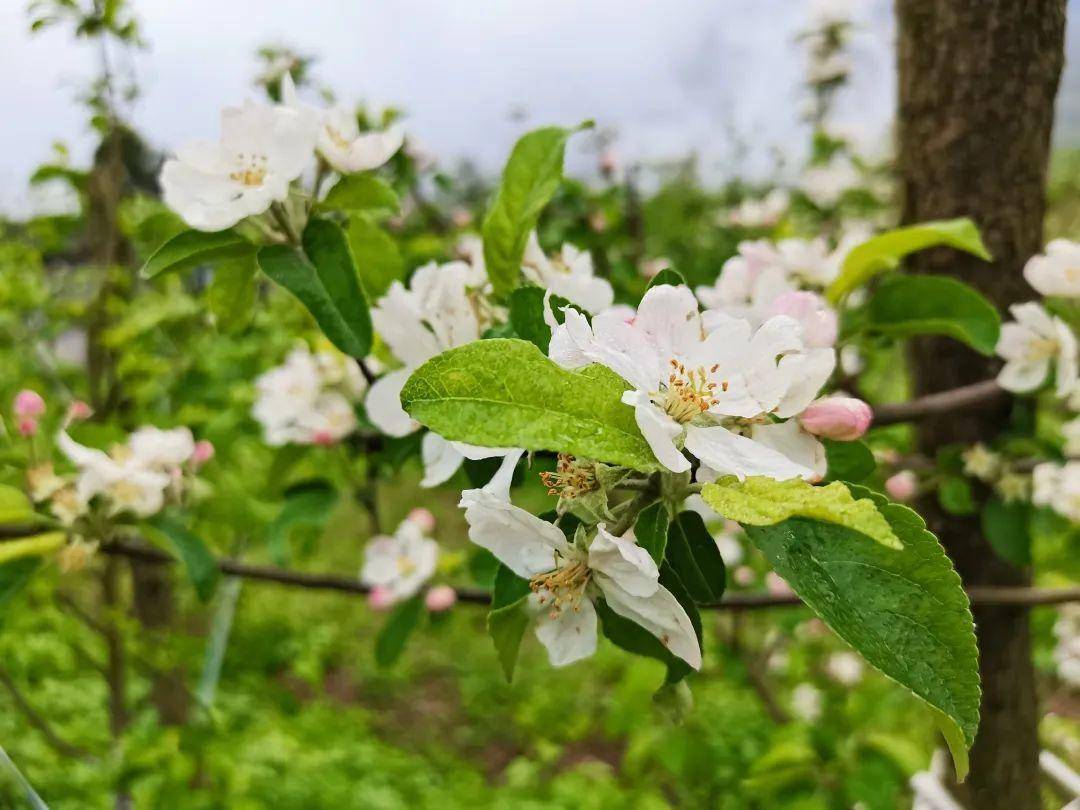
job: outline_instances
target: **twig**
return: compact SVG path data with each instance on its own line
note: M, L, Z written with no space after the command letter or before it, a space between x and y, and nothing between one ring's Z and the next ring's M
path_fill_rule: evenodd
M41 732L47 744L63 757L70 757L85 758L90 756L88 751L61 738L52 728L44 717L29 703L7 671L0 667L0 683L6 688L15 704L34 728Z
M362 595L369 594L370 588L352 577L333 574L293 571L273 566L249 564L227 559L218 559L217 566L222 573L247 579L315 590L325 590ZM974 586L968 589L969 598L974 604L996 606L1038 606L1080 602L1080 587L1059 588ZM802 605L800 598L794 594L730 593L718 602L698 606L707 609L737 611ZM176 561L169 553L152 547L120 540L115 540L101 549L105 554L139 558L149 561L169 564ZM462 588L457 590L458 601L473 604L489 604L492 597L488 591L472 588Z
M996 380L987 380L981 382L937 393L931 394L903 403L881 405L874 409L873 425L880 426L917 420L936 415L974 407L984 406L993 403L1007 395L1006 391L999 386Z

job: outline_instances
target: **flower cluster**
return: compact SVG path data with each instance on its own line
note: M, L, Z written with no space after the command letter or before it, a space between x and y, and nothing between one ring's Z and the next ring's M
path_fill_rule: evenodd
M283 364L264 373L256 381L257 396L251 414L262 426L266 443L275 446L290 444L310 444L327 445L335 443L354 431L357 425L354 403L361 398L366 388L366 382L356 362L338 352L328 349L312 354L305 344L291 351Z

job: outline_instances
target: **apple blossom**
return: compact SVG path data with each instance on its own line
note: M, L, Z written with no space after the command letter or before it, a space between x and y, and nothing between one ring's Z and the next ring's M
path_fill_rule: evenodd
M814 722L820 718L823 710L823 696L820 690L811 684L803 682L796 686L791 695L791 710L796 717L805 722Z
M916 474L909 470L902 470L889 477L884 483L885 492L894 500L900 502L907 502L914 498L917 491L918 480Z
M1002 461L1000 455L991 451L982 443L977 443L960 454L964 465L964 471L967 475L985 481L990 481L997 477L1001 471Z
M1080 244L1066 239L1055 239L1048 244L1044 254L1038 254L1029 259L1023 270L1024 277L1032 287L1044 296L1080 297Z
M443 612L448 610L456 604L457 600L457 593L453 588L447 585L440 585L432 588L425 594L425 607L431 612Z
M840 684L846 686L853 686L862 680L865 667L861 658L853 652L839 652L830 655L826 662L826 670L831 677Z
M23 389L18 392L15 397L13 403L13 412L15 416L21 419L37 419L45 413L46 407L44 399L35 391L28 389Z
M727 221L734 225L746 228L762 228L774 226L786 213L790 200L788 192L782 189L774 189L759 200L749 199L744 200L727 215Z
M93 414L93 410L89 404L81 400L75 400L69 405L66 417L67 422L72 422L81 421L87 419Z
M613 612L634 622L653 634L674 654L696 669L701 667L701 648L689 617L674 596L658 582L659 570L650 555L636 543L631 533L617 538L601 523L590 543L582 537L569 544L561 529L509 503L509 476L497 476L486 488L463 491L460 506L464 508L471 541L488 550L517 575L530 581L529 607L534 616L537 637L546 648L552 665L562 666L592 655L597 646L597 615L593 602L602 598Z
M766 311L766 318L776 315L785 315L794 319L802 326L804 344L810 348L826 348L835 345L838 333L838 318L836 312L828 304L823 297L815 293L806 291L790 291L776 297Z
M610 283L606 279L595 277L592 258L588 251L583 251L570 244L564 244L559 255L554 259L549 259L539 244L537 235L534 230L530 235L522 261L522 270L526 279L579 306L593 314L612 305L614 294Z
M118 445L110 455L99 449L86 447L72 440L63 430L57 437L57 448L79 469L74 488L78 503L87 504L96 496L103 496L108 503L111 513L130 512L140 517L148 517L160 511L164 504L166 491L173 479L166 471L145 466L142 458L135 455L127 445Z
M869 428L873 418L873 411L867 403L856 398L839 396L834 396L818 400L810 404L799 417L799 423L811 434L839 441L851 441L861 438Z
M290 73L285 73L282 78L281 95L285 107L296 111L310 120L317 131L316 149L332 168L344 174L359 172L376 168L386 163L401 147L404 141L404 131L399 127L395 126L383 131L361 133L355 112L339 105L326 109L317 109L300 101Z
M829 164L809 167L804 173L798 184L799 189L816 205L823 208L830 208L836 205L844 194L851 189L858 188L862 183L859 173L849 160L836 158ZM830 78L822 78L818 81L826 81L836 77L850 69L850 64L841 54L823 63L820 74L824 77L827 73Z
M1069 396L1077 387L1078 377L1077 342L1073 332L1065 322L1051 315L1039 304L1031 302L1010 306L1010 312L1016 320L1003 325L996 351L1006 362L997 377L998 383L1009 392L1022 393L1033 391L1044 383L1052 367L1056 370L1056 392L1060 397Z
M393 535L381 535L374 538L365 546L363 566L360 573L360 579L363 584L385 590L385 595L392 603L414 596L435 572L439 552L438 543L425 535L417 523L407 520L400 524Z
M434 531L436 523L436 519L433 513L429 509L422 507L414 507L408 514L406 519L416 524L426 535Z
M166 161L160 175L164 200L191 228L204 231L218 231L231 227L244 218L264 213L272 203L284 201L288 196L291 182L300 176L311 160L316 136L315 126L309 117L286 107L265 105L247 101L240 107L226 107L222 113L220 142L197 141L181 148L176 157Z
M1045 506L1075 522L1080 522L1080 461L1070 461L1063 464L1048 462L1037 465L1032 472L1032 502L1039 506Z
M657 459L672 472L686 472L692 464L682 451L683 447L715 472L740 476L763 475L782 480L795 477L816 478L818 474L809 466L791 459L784 451L790 446L807 447L796 425L774 424L772 417L786 418L798 415L814 397L833 370L835 356L831 349L804 349L798 323L782 315L770 319L755 331L749 322L715 312L707 325L698 311L693 294L685 287L661 285L648 289L633 319L621 311L607 310L594 317L591 325L582 315L567 307L562 325L548 312L553 331L549 352L551 359L567 369L598 363L607 366L634 387L623 394L623 402L634 407L637 424Z

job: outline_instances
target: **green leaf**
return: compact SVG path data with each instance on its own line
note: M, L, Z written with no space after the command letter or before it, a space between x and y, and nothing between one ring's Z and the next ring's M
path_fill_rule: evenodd
M544 356L534 344L516 339L494 339L475 342L440 354L418 368L402 388L401 404L412 417L449 440L496 447L521 447L533 451L548 450L611 463L646 472L656 471L660 467L637 427L632 408L619 400L627 385L611 371L601 366L591 366L579 371L564 370Z
M827 460L826 481L841 481L860 482L873 473L876 469L876 461L870 448L863 441L836 441L829 439L823 439Z
M967 252L988 261L992 258L983 243L977 227L970 219L962 218L945 221L934 221L892 230L874 237L851 250L845 258L839 275L826 291L827 298L834 304L839 302L847 293L864 284L879 273L896 268L902 258L914 252L936 246L947 246Z
M213 596L220 574L215 557L200 538L175 520L162 514L148 524L164 534L178 554L184 566L200 600L206 602Z
M968 345L984 355L993 355L1000 333L1001 320L997 310L980 294L969 286L949 277L901 275L886 279L874 293L867 306L866 328L886 335L903 336L931 334L951 337Z
M377 665L384 668L393 665L399 658L409 637L417 626L424 612L424 598L421 593L398 604L390 614L376 639L375 656Z
M664 268L657 273L650 281L648 285L648 290L660 285L681 286L687 286L687 282L684 276L678 271L672 268Z
M900 551L888 548L847 527L796 517L774 526L749 526L747 535L810 608L872 665L941 712L953 730L953 741L970 748L978 726L980 698L978 655L968 600L959 578L943 549L916 513L862 487L852 485L852 493L861 499L872 499L903 545ZM964 763L954 754L959 772Z
M360 278L345 234L339 226L329 220L316 218L310 220L302 236L303 247L331 301L359 345L360 353L352 356L362 358L370 349L373 337L372 323L367 299L360 284Z
M324 287L315 269L300 252L287 245L273 245L261 249L257 256L259 265L263 272L276 283L289 291L307 308L324 334L338 349L353 357L364 357L371 345L354 334Z
M405 264L395 241L380 227L367 217L358 215L350 218L347 234L348 242L356 263L362 285L369 299L373 301L382 296L394 281L403 279L405 274Z
M526 285L514 290L510 297L509 306L509 324L515 336L534 343L546 356L551 336L551 328L546 322L544 316L544 299L547 291L542 288L530 285ZM581 309L562 297L553 294L548 302L557 321L562 324L564 317L563 308L569 306L582 313Z
M0 541L0 565L25 557L40 557L53 552L64 546L67 540L66 532L54 531L17 539Z
M492 607L487 617L487 630L493 641L500 664L507 682L512 681L521 642L525 632L531 621L526 605L526 601L531 591L528 581L516 575L504 565L500 564L495 576L492 597Z
M290 559L289 537L293 529L301 527L321 527L325 524L338 499L338 493L330 486L320 486L290 493L274 520L269 524L266 531L267 545L271 558L279 565L286 565Z
M505 167L500 187L482 225L484 256L488 274L497 295L506 296L518 285L523 254L530 232L536 227L540 214L561 183L566 140L577 130L554 127L545 127L526 134L515 145Z
M372 174L362 173L342 176L316 207L321 212L337 210L346 211L380 211L395 212L399 210L400 202L397 194L389 184Z
M658 501L640 512L637 517L634 528L634 533L638 545L647 550L658 566L663 562L668 541L670 517L667 507L663 502Z
M256 291L255 278L258 268L254 253L243 257L218 262L214 269L213 280L208 293L208 303L217 325L220 330L227 333L236 333L248 325L254 313Z
M670 525L666 550L666 560L694 601L698 603L717 603L723 595L726 584L726 569L715 540L708 531L701 516L697 512L685 511L680 513Z
M21 489L7 485L0 485L0 526L27 525L32 525L39 519L29 498Z
M1031 537L1029 526L1031 508L1029 504L1021 502L1005 502L997 498L992 498L985 505L982 511L981 522L983 532L994 551L1001 557L1019 567L1031 565Z
M140 271L142 277L148 279L155 277L165 272L173 272L190 268L202 264L253 255L256 249L255 245L232 230L213 232L187 230L168 240L152 254Z
M724 517L744 525L760 526L773 525L792 517L805 517L851 528L890 548L899 549L902 545L888 522L871 499L862 496L855 498L851 489L842 482L834 482L824 486L814 486L800 479L777 481L762 477L750 477L741 482L729 475L703 487L702 495L707 504Z
M977 508L970 484L964 477L949 475L942 477L939 483L937 492L938 500L943 509L951 514L962 516L974 514Z
M594 602L605 636L617 646L631 653L655 659L665 663L668 669L666 683L676 683L694 670L685 661L671 653L653 634L633 621L614 612L602 598ZM660 581L684 608L693 625L700 644L702 636L700 615L694 602L671 567L665 564L661 566Z

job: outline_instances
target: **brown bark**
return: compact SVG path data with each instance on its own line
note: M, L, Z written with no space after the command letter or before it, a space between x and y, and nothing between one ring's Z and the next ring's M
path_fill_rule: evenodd
M968 216L976 221L995 260L990 265L946 249L917 256L910 264L914 271L948 274L974 286L1001 308L1034 297L1020 274L1025 260L1040 249L1054 100L1063 63L1065 0L897 0L899 91L899 162L903 186L905 222ZM1026 608L976 606L974 612L980 649L983 695L981 727L971 754L971 773L961 797L978 810L1038 810L1037 706ZM1024 585L1030 576L996 557L980 533L978 518L948 516L933 502L922 508L930 526L943 541L967 585ZM918 393L927 394L982 381L996 373L996 363L944 338L917 341L912 353ZM989 439L1002 428L1010 407L1005 399L995 408L934 416L920 424L921 449L929 455L943 445Z

